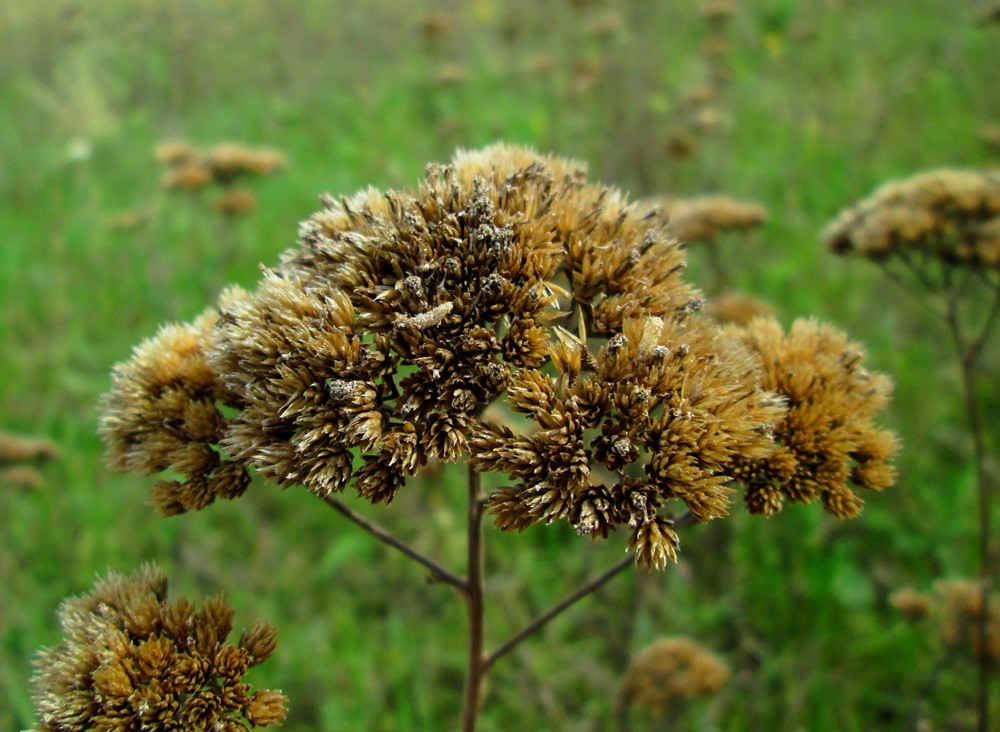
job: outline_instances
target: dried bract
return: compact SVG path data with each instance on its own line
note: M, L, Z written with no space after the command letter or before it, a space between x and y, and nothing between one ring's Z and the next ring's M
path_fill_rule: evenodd
M254 691L243 679L248 669L265 661L275 649L275 629L259 622L244 632L236 645L227 642L234 613L222 596L208 599L200 609L184 598L167 600L167 580L156 567L147 565L129 577L112 573L97 582L92 593L65 601L58 612L65 637L62 644L41 650L35 662L36 672L32 680L36 712L39 717L37 732L81 732L88 730L168 732L174 730L241 730L278 724L285 719L286 697L279 691Z

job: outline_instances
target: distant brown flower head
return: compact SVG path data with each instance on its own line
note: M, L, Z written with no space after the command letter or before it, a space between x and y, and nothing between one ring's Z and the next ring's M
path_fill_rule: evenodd
M162 143L157 146L154 151L154 158L160 162L170 166L177 166L194 161L199 157L199 153L197 149L188 142L181 140L170 140Z
M214 178L211 169L201 162L185 162L170 169L164 174L163 183L164 187L171 190L179 190L192 191L200 189L210 184Z
M234 397L226 393L207 361L206 346L218 316L210 311L190 324L163 326L157 336L136 347L132 360L116 367L113 387L106 399L106 410L100 422L100 431L108 445L109 462L115 469L153 474L170 469L181 474L184 480L165 480L154 486L152 503L165 516L205 507L218 497L233 498L243 494L250 482L245 467L218 454L217 445L224 435L227 421L218 405L232 402Z
M231 732L280 724L284 720L286 697L280 691L254 690L242 680L248 669L265 661L275 649L275 630L259 621L244 631L236 645L225 642L232 629L233 611L222 596L208 599L200 610L184 598L167 600L167 579L155 568L147 565L129 577L112 573L97 582L92 593L65 601L58 612L65 637L61 645L43 649L36 658L36 672L32 680L36 712L40 719L37 732L82 732L86 730L146 730L154 732L173 730L226 730Z
M771 317L775 314L771 306L757 299L744 294L730 291L713 298L706 303L705 313L721 324L747 325L754 319L758 317Z
M996 151L1000 151L1000 124L994 123L982 125L979 130L979 138L985 145Z
M37 437L20 436L7 433L0 433L0 466L18 463L33 462L39 462L58 458L61 452L58 446L47 438Z
M921 620L928 616L933 610L933 603L930 597L911 588L904 588L893 593L889 599L890 604L909 622Z
M478 470L505 473L511 482L491 495L487 505L505 531L563 519L590 537L605 537L618 526L627 527L638 564L659 568L675 557L678 541L674 526L678 507L702 522L726 514L732 478L771 456L772 428L784 418L785 406L764 382L756 353L699 312L700 300L683 278L683 253L655 216L643 215L617 191L587 181L582 165L498 144L478 152L460 152L450 165L430 165L417 192L367 190L350 198L324 197L324 209L300 226L300 243L264 274L255 292L228 291L217 315L165 329L118 370L102 426L116 468L154 473L173 467L188 480L162 484L153 500L167 513L203 507L217 495L239 495L249 466L279 486L302 485L322 496L351 487L371 502L391 501L405 481L430 461L470 461ZM489 417L499 404L525 415L527 426L517 431Z
M283 154L271 148L254 148L242 144L226 142L218 144L205 152L203 157L205 165L210 169L215 180L223 184L229 184L241 177L252 175L266 175L282 169L287 165L287 160Z
M893 483L895 474L891 461L899 446L893 433L877 426L874 419L887 403L893 387L888 376L865 369L862 348L848 341L846 335L812 320L797 320L787 336L774 319L758 318L745 327L732 326L727 332L740 339L758 355L764 372L763 386L785 397L789 411L775 427L774 437L778 447L763 460L743 462L740 479L746 488L745 502L751 512L769 515L780 510L784 500L805 503L821 498L827 511L839 518L853 518L861 512L863 501L854 488L879 491Z
M236 217L252 211L256 208L258 202L256 196L251 192L240 189L230 188L225 191L215 204L216 210L228 216Z
M697 697L714 694L725 684L731 673L726 662L686 636L659 639L638 653L631 661L619 692L620 701L626 705L647 708L660 717L674 706Z
M643 209L651 211L657 211L667 222L669 232L685 243L708 242L727 231L741 230L745 231L761 225L767 218L767 211L760 205L723 196L715 195L688 199L661 197L648 199L642 202Z
M883 185L870 196L854 206L843 211L824 229L823 240L837 254L858 254L876 260L892 258L933 258L950 265L1000 267L1000 249L996 244L1000 215L1000 170L982 171L939 169Z

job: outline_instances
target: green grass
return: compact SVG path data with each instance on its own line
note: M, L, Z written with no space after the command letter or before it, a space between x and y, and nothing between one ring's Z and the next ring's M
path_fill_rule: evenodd
M742 515L684 532L681 564L660 575L626 574L503 659L491 675L482 729L599 730L615 728L615 692L630 655L659 635L689 634L728 659L734 676L723 692L674 720L680 729L903 729L938 653L933 635L906 626L887 603L893 589L974 573L975 503L956 370L937 325L863 263L834 260L818 243L819 230L836 212L887 179L930 167L998 164L976 137L979 126L1000 120L1000 28L975 25L973 2L745 2L729 28L731 81L718 100L724 131L700 139L696 156L676 161L665 148L684 94L703 83L705 22L688 3L503 3L492 0L449 4L454 31L431 43L419 31L432 3L269 3L264 0L0 4L0 430L49 436L64 450L36 492L0 488L0 729L24 729L33 723L27 682L34 649L58 641L55 611L62 597L87 590L95 574L155 559L171 578L173 591L199 598L223 589L238 608L237 622L265 617L282 631L277 656L254 673L254 684L283 688L292 700L287 730L441 730L456 722L464 670L464 608L446 587L424 583L419 569L370 540L306 492L255 485L244 499L178 519L160 520L145 503L151 481L106 469L94 424L112 366L165 321L189 319L211 304L221 284L254 285L258 267L294 244L297 223L319 207L319 193L416 184L426 162L501 138L589 161L593 176L640 194L721 192L760 200L772 213L763 231L726 249L739 288L774 303L784 321L813 313L849 331L898 382L889 420L905 441L898 486L870 500L860 520L840 525L813 507L792 509L768 521ZM487 531L491 645L621 555L624 537L591 546L562 526L510 536ZM171 136L206 144L227 139L277 147L289 156L289 170L254 185L262 205L234 228L239 256L220 269L218 221L197 200L163 192L152 148ZM427 551L461 569L461 489L447 476L408 487L390 508L359 508ZM931 701L935 719L968 724L974 676L960 667ZM617 12L622 27L605 38L587 31L606 12ZM124 210L144 213L138 227L116 231L108 222ZM444 64L461 64L466 81L446 85L434 80ZM996 435L998 396L984 393ZM656 728L656 720L636 714L634 728ZM529 73L541 54L552 63L548 71ZM692 276L706 270L692 251Z

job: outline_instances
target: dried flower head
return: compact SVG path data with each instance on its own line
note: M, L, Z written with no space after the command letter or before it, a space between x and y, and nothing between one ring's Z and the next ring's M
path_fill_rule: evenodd
M761 382L761 365L752 351L699 312L701 300L683 278L683 253L656 216L643 215L617 191L589 182L578 163L499 144L478 152L458 152L451 165L430 165L417 192L367 190L350 198L324 197L324 208L301 226L299 246L288 251L252 292L230 289L219 304L219 316L207 315L190 326L170 326L118 370L102 426L116 468L154 473L173 467L188 480L162 484L153 500L167 513L203 507L217 495L237 495L245 486L248 465L279 486L302 485L322 496L352 487L371 502L391 501L405 481L430 461L470 461L478 470L505 473L512 482L490 495L488 506L502 530L565 519L581 534L603 538L620 525L628 528L638 564L660 568L677 554L676 507L703 521L726 515L732 478L747 466L766 460L774 448L771 431L785 415L785 404ZM487 417L487 408L499 404L525 415L528 427L518 431Z
M721 324L747 325L754 319L758 317L773 317L774 311L770 305L755 298L739 293L730 291L711 299L706 304L704 312Z
M1000 214L1000 170L980 171L940 169L882 185L870 196L854 206L843 211L824 229L823 240L837 254L858 254L878 261L894 257L906 259L933 259L946 264L1000 268L1000 247L997 242Z
M169 730L236 731L279 724L284 720L286 697L280 691L256 690L242 680L248 669L265 661L275 649L275 629L259 622L244 630L237 644L227 643L234 613L222 596L208 599L200 609L184 598L167 600L167 579L155 567L145 566L129 577L112 573L98 581L90 594L66 600L58 611L65 638L61 645L41 650L36 660L36 672L32 680L39 732L81 732L88 730L165 732Z
M168 140L158 145L154 151L154 156L156 160L170 166L178 166L195 160L199 155L198 150L188 142L181 140Z
M918 592L911 588L904 588L893 593L889 599L890 604L909 622L913 622L921 620L928 616L933 609L932 598L926 594Z
M218 497L233 498L243 494L249 484L249 475L245 467L220 455L216 447L224 435L227 422L218 405L232 401L206 360L206 341L218 318L217 314L208 312L190 324L163 326L157 336L136 347L132 360L115 368L113 388L106 399L106 409L99 428L109 447L109 460L114 469L152 474L170 469L181 474L184 480L163 480L153 488L152 503L162 514L171 515L205 507Z
M29 462L40 462L58 458L61 452L56 444L46 438L19 436L7 433L0 433L0 466Z
M228 216L239 216L252 211L256 208L258 202L256 196L251 192L239 189L231 188L225 191L215 204L216 210Z
M209 185L213 179L212 171L201 162L186 162L171 168L165 174L163 180L164 187L171 190L195 191Z
M730 669L724 660L707 650L692 639L685 637L659 639L638 653L630 663L624 680L619 690L619 698L624 705L649 708L658 718L676 705L696 697L714 694L723 686L730 676Z
M767 218L767 210L758 204L738 200L725 196L716 195L687 199L662 197L649 199L642 203L646 210L657 211L666 219L669 232L685 243L708 242L714 240L719 234L729 231L745 231L761 225Z
M895 476L891 461L899 446L895 435L875 425L874 418L885 406L893 388L887 375L865 369L863 349L848 341L846 335L812 320L797 320L787 336L774 319L758 318L745 327L731 326L727 331L758 354L764 375L763 386L785 397L789 411L775 427L774 436L777 447L763 460L742 462L740 479L746 488L745 502L752 513L773 514L781 509L783 500L806 503L821 498L827 511L839 518L852 518L860 513L863 501L854 488L879 491L893 483Z
M287 160L283 154L271 148L253 148L237 143L219 143L205 152L203 157L205 165L210 169L215 180L223 184L229 184L241 177L249 175L266 175L282 169L287 165Z

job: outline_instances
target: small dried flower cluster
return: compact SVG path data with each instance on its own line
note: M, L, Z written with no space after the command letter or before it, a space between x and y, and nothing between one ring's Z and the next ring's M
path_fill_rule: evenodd
M747 325L756 318L761 317L769 318L774 316L774 310L770 305L755 298L739 293L730 291L712 298L706 304L704 312L721 324Z
M36 488L42 485L43 479L41 475L32 465L57 458L61 455L59 448L49 440L44 438L18 436L0 432L0 485L17 486L23 488Z
M301 225L299 246L288 251L252 292L231 288L213 313L185 326L169 326L117 369L102 426L115 468L156 473L172 467L187 479L159 484L153 502L165 513L201 508L216 497L240 495L250 466L281 487L299 484L322 496L351 487L371 502L391 501L402 484L430 461L469 461L479 470L507 474L512 482L491 494L488 506L500 528L508 530L565 519L581 534L604 538L618 527L627 527L638 564L660 568L677 555L676 505L702 522L726 514L733 481L779 449L808 457L792 474L847 458L819 459L823 449L844 442L818 442L805 418L785 419L784 380L766 386L761 364L791 359L802 379L820 370L817 380L837 376L824 351L814 368L806 353L770 338L750 349L698 311L701 301L683 278L683 253L656 216L644 215L614 190L587 181L582 165L498 144L479 152L459 153L450 166L430 165L417 193L366 191L347 199L324 198L325 209ZM516 431L486 411L496 402L525 415L529 427ZM867 420L885 401L883 391L867 406L859 394L843 398ZM817 418L851 378L839 378L826 387L826 400L813 405ZM862 440L851 450L861 475L875 472ZM782 423L784 441L776 446L771 433ZM840 369L858 377L854 361ZM836 414L849 426L854 416Z
M679 704L700 696L715 694L726 683L731 673L726 662L688 637L666 637L659 639L638 653L630 663L624 680L619 690L619 699L627 706L648 708L659 718Z
M65 636L64 644L42 650L36 660L35 704L40 720L37 732L82 732L87 729L111 732L187 730L242 732L248 728L276 725L284 721L286 697L279 691L256 690L242 680L248 669L265 661L275 649L275 629L259 621L244 631L236 645L225 642L232 629L233 611L221 596L207 600L200 610L184 598L167 600L167 579L155 568L147 565L128 578L113 573L97 582L91 594L65 601L58 612Z
M715 195L686 199L663 197L650 199L642 204L650 210L658 210L666 220L669 232L686 244L711 242L720 234L731 231L746 231L757 227L767 220L767 210L758 204L739 200L727 196Z
M774 319L756 319L746 326L731 326L728 332L760 356L764 388L777 391L787 399L788 411L774 428L775 448L764 460L742 461L738 479L746 486L745 502L752 513L770 515L780 510L784 501L807 503L820 498L826 510L839 518L855 518L860 512L864 501L852 487L878 491L893 484L895 474L891 461L899 446L894 434L875 425L874 417L887 403L893 386L886 375L865 369L863 349L847 340L846 335L812 320L797 320L786 336Z
M890 602L908 622L918 622L931 617L937 617L939 636L947 647L955 648L966 643L971 648L972 656L977 661L985 657L1000 670L1000 595L992 593L985 604L981 583L974 580L963 579L937 580L933 586L933 594L921 593L911 588L905 588L894 593L890 598ZM984 655L978 631L984 612L988 612L987 625L987 647Z
M167 189L192 191L201 189L214 183L223 186L224 191L214 207L224 215L235 216L254 210L257 200L253 193L232 187L237 181L246 177L268 175L286 167L287 161L283 154L271 148L254 148L236 143L222 143L205 150L199 149L183 141L170 141L159 145L155 151L155 158L168 167L163 184Z
M947 264L991 268L1000 268L1000 170L982 171L939 169L882 185L870 196L854 206L843 211L826 228L823 238L829 248L837 254L855 253L876 260L884 260L893 257L918 260L933 259Z

